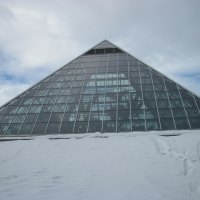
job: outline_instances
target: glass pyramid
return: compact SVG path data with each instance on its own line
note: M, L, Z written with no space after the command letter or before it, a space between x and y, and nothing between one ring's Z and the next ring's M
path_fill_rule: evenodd
M0 108L0 134L13 135L47 134L70 133L105 132L119 132L161 130L180 129L196 129L200 128L200 98L165 76L119 48L110 42L105 40L44 79L9 102Z

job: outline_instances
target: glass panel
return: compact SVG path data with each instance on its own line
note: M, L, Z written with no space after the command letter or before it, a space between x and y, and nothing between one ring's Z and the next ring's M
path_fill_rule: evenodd
M176 118L175 120L177 130L178 129L189 129L189 126L187 118Z
M47 126L46 134L55 134L53 133L57 134L59 131L61 123L49 123L48 128Z
M142 109L138 110L131 110L132 115L132 119L145 119L144 110Z
M118 127L117 128L117 132L127 132L131 131L131 124L130 120L126 120L128 121L118 121L117 125Z
M87 132L87 128L88 122L76 122L74 129L74 133L86 133Z
M160 128L158 119L153 119L155 120L146 120L147 131L148 130L159 130Z
M130 110L121 110L119 111L118 112L118 120L128 120L129 119L130 121ZM116 117L116 116L115 115L115 117Z
M197 118L189 118L190 124L191 124L191 128L200 128L200 118L199 117Z
M103 124L103 132L116 132L116 121L104 121Z
M184 109L172 109L173 114L174 118L181 118L186 117L186 115Z
M3 115L1 119L1 123L11 123L12 120L14 115Z
M48 122L49 120L50 114L52 113L40 113L37 119L37 122Z
M174 129L175 129L175 128L174 124L173 119L160 119L162 130L168 130L172 129L170 130Z
M73 132L73 128L74 122L64 122L63 124L62 122L60 133L72 133Z
M15 135L18 134L20 128L22 124L11 124L8 129L7 128L6 134L11 134Z
M36 123L33 130L32 134L37 134L41 135L45 134L45 130L47 125L47 123Z
M35 123L27 123L23 124L23 125L20 130L19 133L20 134L25 134L30 135L32 131L34 124Z
M50 122L61 122L63 118L64 113L52 113L50 120Z
M39 114L34 113L32 114L27 114L25 121L26 122L35 122L38 115Z
M171 110L169 109L159 109L159 114L160 118L172 118Z
M143 120L132 120L132 130L135 131L145 131L145 121Z
M0 124L0 134L5 134L9 126L9 124L3 123L5 124Z
M23 123L24 120L26 115L25 114L21 114L19 115L15 115L12 121L12 123Z
M90 121L89 126L88 132L101 132L102 122L98 121Z

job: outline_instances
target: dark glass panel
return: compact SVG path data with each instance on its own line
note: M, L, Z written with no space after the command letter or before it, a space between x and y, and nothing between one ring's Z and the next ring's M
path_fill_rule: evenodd
M50 118L50 122L61 122L63 118L64 113L52 113L51 117Z
M73 88L71 91L71 95L76 94L81 94L82 88Z
M154 92L143 92L143 98L146 99L155 99L155 97Z
M126 71L127 72L128 71L128 65L127 65L127 61L119 61L118 71L120 73L120 72L123 72ZM123 64L123 63L126 63L126 65ZM121 63L122 63L122 64ZM121 64L121 65L120 65Z
M156 103L154 99L150 99L152 100L144 100L144 104L146 108L156 108Z
M146 119L155 119L156 118L157 119L158 118L158 114L156 109L145 109L145 115Z
M104 118L102 119L107 120L116 120L116 110L108 110L104 112Z
M53 107L53 112L65 112L66 104L55 104L54 109Z
M13 124L15 123L11 124L10 125L8 129L7 128L6 134L11 134L15 135L18 134L20 128L22 124L20 123L21 124L17 123Z
M59 133L59 131L61 123L49 123L46 131L46 134L55 134Z
M193 95L189 92L185 90L180 90L180 93L183 99L188 99L186 98L193 99Z
M46 89L40 89L42 90L37 90L37 92L36 96L46 96L48 92L48 90Z
M4 113L8 106L3 106L5 107L0 107L0 114L4 114Z
M124 101L126 102L118 102L118 110L130 109L130 102L128 101ZM116 109L117 105L116 106L112 104L112 108L115 109Z
M7 106L7 110L6 108L5 114L15 114L18 108L18 106Z
M17 113L27 113L29 109L29 106L19 106L18 111L17 109Z
M76 103L70 103L72 104L67 104L65 112L67 112L74 113L78 111L78 104Z
M37 123L40 122L48 122L49 120L50 114L52 113L40 113L37 119Z
M45 134L45 130L46 130L47 123L36 123L33 129L32 134L41 134L41 135Z
M63 88L65 89L60 89L59 91L59 95L69 95L71 90L71 88Z
M35 122L38 115L37 113L33 113L31 114L27 114L26 117L25 122Z
M189 118L190 124L191 124L191 128L200 128L200 118L198 117L199 118L196 117L194 118Z
M182 108L183 106L182 101L180 100L170 100L171 107L174 108Z
M35 97L33 100L32 104L43 104L45 100L45 97Z
M131 124L130 120L126 120L128 121L118 121L117 124L117 132L127 132L131 131Z
M156 75L152 72L152 77L154 84L163 84L163 80L162 76Z
M132 119L136 120L134 119L145 119L144 110L142 109L138 110L131 110L132 118Z
M170 109L159 109L159 117L162 118L172 118L172 114Z
M189 126L187 118L176 118L175 120L177 130L178 129L189 129Z
M91 112L90 119L90 121L101 121L103 118L103 113L99 112Z
M70 88L72 83L72 81L66 81L64 82L63 82L61 87L64 88Z
M37 92L37 90L32 89L28 91L24 94L27 96L35 96Z
M32 132L32 128L33 130L34 123L27 123L23 124L19 132L19 134L25 134L30 135Z
M130 81L131 85L138 84L140 84L140 78L134 77L130 77Z
M180 96L178 91L168 91L169 100L170 99L180 99Z
M89 112L80 112L77 114L77 118L76 121L88 121L89 117Z
M76 113L65 113L63 119L63 121L75 121L76 119Z
M130 78L133 79L135 78L133 77L138 78L139 76L139 71L130 71L129 74Z
M131 101L131 109L141 109L143 106L144 108L143 101L141 100L137 101Z
M145 131L145 121L143 120L132 120L132 131Z
M155 90L156 98L157 99L168 99L167 94L166 92L158 91L160 92L156 91Z
M170 106L169 105L169 101L167 100L157 100L157 104L158 108L169 108Z
M48 94L48 96L52 96L60 94L59 93L59 89L49 89Z
M174 118L182 118L186 117L186 114L183 108L182 109L178 108L180 109L172 109L173 114Z
M39 113L41 111L42 105L32 105L29 110L29 113Z
M130 116L130 110L121 110L119 111L118 112L118 120L128 120L129 118L129 121L131 117Z
M52 112L53 110L53 105L43 105L41 111L42 112Z
M82 95L81 98L80 102L86 102L90 103L92 101L93 97L93 95Z
M19 114L15 115L12 121L12 123L23 123L24 120L26 116L25 114Z
M74 122L63 122L61 126L60 133L72 133L73 131Z
M195 98L195 99L199 109L200 111L200 98L196 97Z
M166 84L166 89L170 91L173 90L175 90L178 94L177 85L175 84Z
M141 78L142 77L151 77L151 75L150 70L146 70L144 71L140 71Z
M89 125L88 132L101 132L102 124L102 122L100 121L90 121Z
M197 108L186 108L187 116L190 117L200 117L200 116L199 112Z
M51 84L48 82L42 82L40 86L40 89L45 89L50 88Z
M103 132L116 132L116 121L103 121Z
M85 111L90 112L91 104L90 102L86 102L84 103L80 103L79 106L79 111ZM92 108L95 109L97 108L98 109L97 107ZM94 111L95 111L95 110L94 109Z
M160 127L158 119L155 119L151 120L153 119L149 119L147 120L146 121L147 130L149 131L152 130L160 130Z
M149 92L147 91L152 92L153 90L153 86L150 84L147 85L147 84L143 85L142 84L143 91L146 91Z
M69 96L57 96L56 101L56 103L65 103L66 104L68 100Z
M88 122L76 122L75 125L74 129L74 133L86 133L87 131Z
M197 109L194 99L183 99L183 101L184 107L191 108L192 107L196 109Z
M24 97L19 97L15 99L10 102L10 105L20 105L23 98Z
M141 79L141 83L144 84L152 84L152 82L151 78L146 77L142 77Z
M5 134L9 126L10 125L6 123L2 124L4 123L0 123L0 134Z
M170 130L175 129L175 128L174 124L173 119L161 119L163 118L160 119L162 130Z
M50 97L46 97L44 103L45 104L54 104L56 101L56 96L50 96L52 97L48 96Z
M163 84L154 84L154 87L155 91L165 91L165 85Z
M118 96L118 102L129 101L130 100L129 93L125 92L123 93L119 93ZM116 101L116 98L115 99Z
M8 115L4 114L1 119L1 123L11 123L12 119L13 119L14 115Z

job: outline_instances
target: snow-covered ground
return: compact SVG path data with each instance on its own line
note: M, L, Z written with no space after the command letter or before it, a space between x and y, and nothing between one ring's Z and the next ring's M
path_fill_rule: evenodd
M52 200L132 200L200 200L200 130L195 131L179 131L135 133L105 134L96 133L92 134L42 136L32 137L32 140L0 141L0 200L41 200L45 199ZM168 136L162 136L158 134L168 134Z

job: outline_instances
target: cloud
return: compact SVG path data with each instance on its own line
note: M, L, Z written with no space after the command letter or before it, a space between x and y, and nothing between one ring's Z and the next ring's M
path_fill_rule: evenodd
M200 94L200 92L197 86L200 81L185 75L199 73L200 66L200 61L199 57L200 47L197 42L200 40L199 8L200 4L199 0L170 0L166 1L154 0L150 1L140 0L112 0L108 1L104 0L98 1L87 0L83 1L79 0L75 1L69 0L45 0L41 1L37 0L10 0L0 1L0 79L6 80L5 74L15 77L15 84L22 85L20 88L31 85L79 55L92 46L104 39L108 39L148 64L180 82L190 89ZM3 82L4 90L1 94L3 99L9 99L12 95L11 91L9 96L5 91L8 87L10 92L13 84L13 98L16 94L13 82L10 82Z

